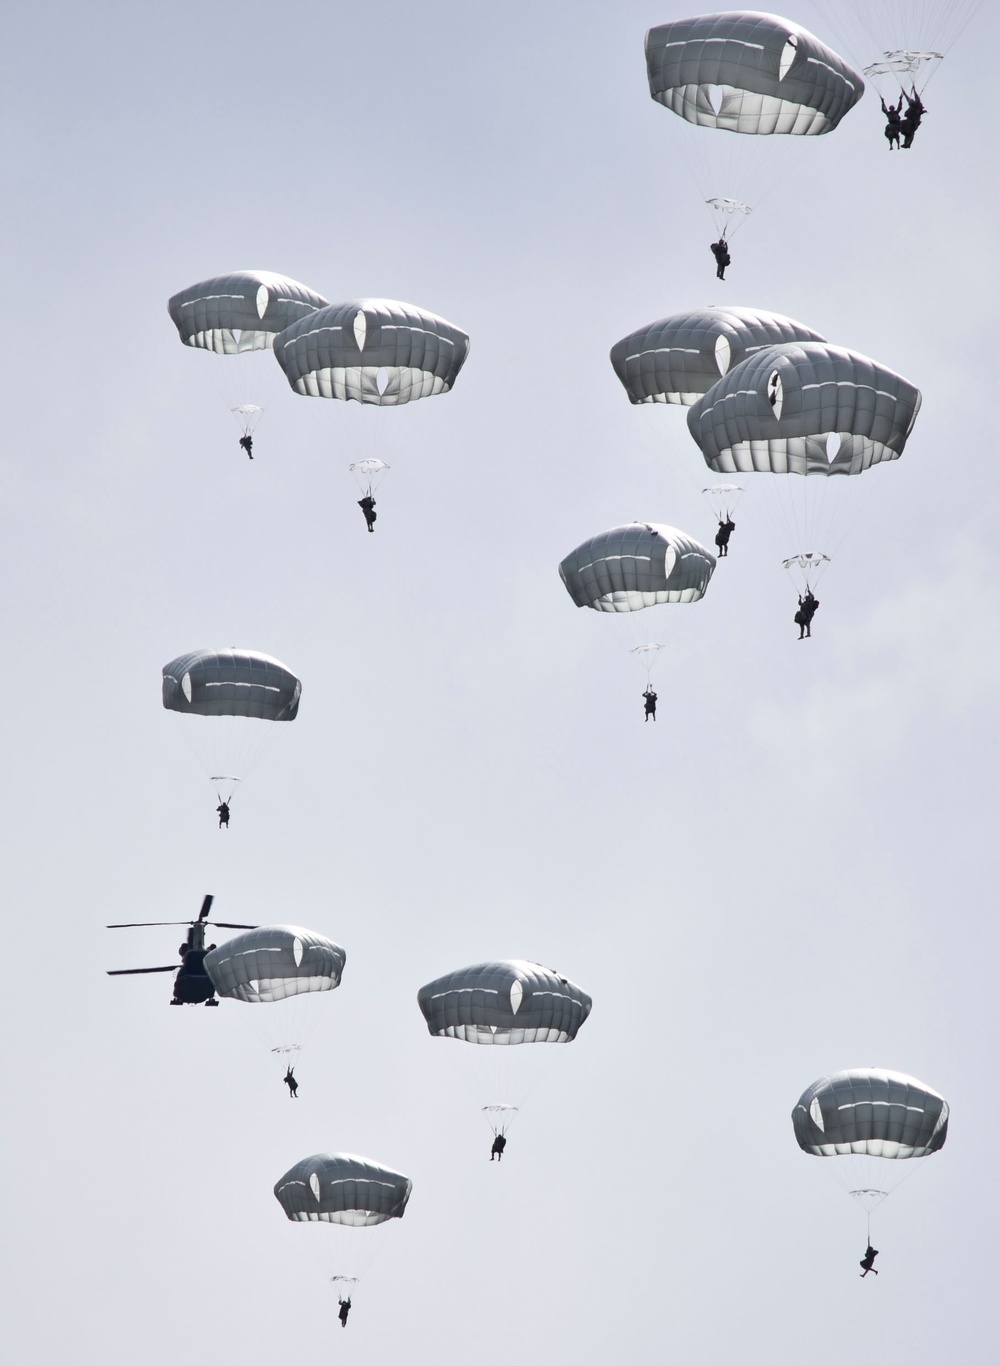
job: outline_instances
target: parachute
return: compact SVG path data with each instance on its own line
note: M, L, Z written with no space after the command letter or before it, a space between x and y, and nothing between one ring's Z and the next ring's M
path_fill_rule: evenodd
M307 287L287 277L265 271L238 271L196 283L171 297L167 308L184 345L208 350L221 355L235 355L271 347L276 334L302 318L327 306L327 300Z
M288 327L275 341L275 355L295 393L307 396L358 402L364 410L394 408L451 390L470 349L468 334L445 320L413 305L388 299L370 298L334 304ZM343 439L363 448L364 456L358 466L389 452L388 431L370 412L364 421L352 423L345 413ZM389 466L379 459L382 470Z
M905 72L915 79L917 74L925 64L943 59L943 54L939 52L920 52L896 50L883 52L883 60L867 65L863 73L871 78L892 75L898 77ZM920 83L924 86L929 78L928 72Z
M804 1092L791 1113L798 1146L809 1155L835 1159L831 1173L869 1214L908 1173L900 1164L938 1152L946 1142L949 1113L948 1103L938 1093L908 1074L881 1069L850 1069L819 1078Z
M220 801L230 801L237 783L253 768L275 733L269 723L293 721L298 713L302 682L279 661L265 654L235 648L227 650L200 649L180 656L162 667L162 701L165 709L196 720L183 722L183 732L213 784Z
M695 16L650 28L644 41L650 96L678 117L669 122L675 151L685 162L725 240L795 167L808 140L832 131L863 94L864 82L840 57L800 25L772 14L734 11ZM738 216L719 210L719 205L736 204L744 211Z
M677 116L668 122L674 151L687 166L721 236L725 241L790 173L815 137L831 132L861 97L866 83L844 61L802 26L775 15L736 10L665 22L646 33L646 69L651 97ZM736 204L746 212L720 212L719 205Z
M468 354L469 336L452 324L413 305L385 299L364 299L333 305L286 328L274 342L275 355L295 393L351 401L380 406L396 406L450 390Z
M721 523L729 518L737 505L744 491L744 486L730 483L721 483L702 488L702 493L709 502L716 520Z
M609 359L632 404L692 405L705 395L724 375L746 358L774 345L799 341L823 341L821 334L799 322L768 310L734 306L701 308L673 315L644 326L618 341L612 348ZM741 486L725 483L702 489L718 522L728 519L743 490ZM705 467L691 451L692 466L701 486ZM685 441L682 449L691 450Z
M343 948L324 936L310 930L294 926L279 925L262 927L238 935L206 955L204 964L218 995L250 1004L279 1002L305 993L326 992L339 986L346 958Z
M864 80L816 37L797 24L774 15L743 11L699 15L649 29L644 43L651 97L685 120L702 127L750 135L771 134L818 135L832 131L863 94Z
M403 1217L412 1188L412 1181L402 1173L350 1153L320 1154L302 1159L278 1180L273 1193L290 1221L326 1225L322 1262L334 1268L331 1281L352 1286L364 1276L380 1244L371 1229Z
M753 211L749 206L734 199L722 197L715 197L706 200L706 204L722 213L729 215L738 212L748 214Z
M390 468L388 464L379 459L366 459L351 464L349 468L363 494L370 496L376 491L380 482L386 471Z
M575 605L617 615L625 623L626 648L646 671L647 683L663 648L662 642L648 640L646 620L636 625L633 614L650 607L695 602L703 596L716 566L716 559L707 549L684 533L668 526L639 522L616 527L586 541L564 558L558 569L563 582Z
M719 473L769 472L827 476L859 474L876 463L900 457L922 402L920 392L907 380L860 354L818 341L780 345L756 352L731 369L688 412L688 426L709 467Z
M282 1068L295 1067L306 1037L317 1024L316 997L339 987L347 955L337 943L314 931L296 926L276 925L261 927L238 935L205 955L204 965L219 997L250 1004L266 1004L275 1008L262 1012L248 1012L248 1024Z
M782 565L794 582L798 595L802 596L817 585L827 564L831 563L831 557L820 552L806 552L783 560Z
M269 271L238 271L199 282L170 297L167 309L184 345L214 353L225 360L215 375L228 407L239 420L246 435L252 432L263 410L258 400L272 367L257 364L256 354L271 349L275 335L294 322L328 305L325 298L296 281Z
M809 552L804 554L791 557L782 562L783 566L787 571L796 568L807 572L811 569L816 569L823 563L829 561L829 557L817 552Z
M720 196L706 198L706 205L714 211L715 230L724 241L734 234L741 220L733 218L737 214L742 215L744 219L752 213L752 208L748 205L732 198Z
M824 1157L854 1154L897 1160L921 1157L940 1150L946 1141L950 1107L941 1095L910 1075L881 1069L854 1069L822 1077L802 1094L792 1113L796 1139L803 1152Z
M909 381L860 354L822 342L805 341L760 349L737 364L688 410L688 426L710 469L722 474L808 475L797 489L781 478L772 486L773 513L785 541L783 558L786 568L818 568L827 563L843 538L847 508L824 489L832 476L854 476L902 454L920 408L921 394ZM810 588L817 580L807 572L802 583Z
M301 1222L323 1222L358 1228L375 1226L403 1216L412 1188L412 1181L402 1174L366 1158L346 1153L315 1155L301 1160L280 1178L274 1188L274 1193L289 1220Z
M629 653L644 670L646 675L647 688L651 687L652 673L665 646L661 643L653 642L646 642L630 648Z
M590 1013L593 1001L582 989L555 971L526 960L500 960L457 970L420 988L417 1001L432 1036L449 1037L480 1045L505 1046L539 1042L571 1042Z
M456 970L419 988L418 1004L431 1035L478 1045L475 1051L474 1078L480 1093L480 1107L495 1132L503 1132L520 1106L531 1081L538 1081L530 1065L533 1049L523 1050L520 1045L572 1042L591 1012L592 998L577 985L552 969L526 960L496 960Z
M710 307L672 315L642 327L615 343L610 354L612 365L632 404L659 403L690 405L698 401L719 379L741 361L763 349L782 343L825 340L819 333L783 315L764 310L741 307Z
M603 612L632 613L651 606L695 602L704 595L716 565L715 556L684 533L666 525L639 522L613 528L587 540L564 558L559 567L560 576L575 604Z
M220 651L198 650L178 657L163 667L163 704L165 708L183 713L207 717L237 716L272 721L290 721L296 718L301 692L301 682L280 661L259 652L233 649Z

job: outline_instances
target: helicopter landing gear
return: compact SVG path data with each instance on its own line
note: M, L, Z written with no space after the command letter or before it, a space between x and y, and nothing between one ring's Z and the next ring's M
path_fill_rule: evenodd
M218 1007L220 1003L217 999L212 998L205 1001L206 1007Z

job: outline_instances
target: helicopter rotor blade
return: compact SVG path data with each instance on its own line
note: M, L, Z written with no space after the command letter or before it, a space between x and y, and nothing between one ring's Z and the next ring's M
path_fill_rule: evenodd
M256 925L237 924L229 922L213 922L207 920L203 922L193 922L189 921L179 922L133 922L109 925L105 928L122 928L176 926L191 926L198 923L202 923L222 928L251 929L260 928Z
M198 918L199 921L204 921L209 913L214 899L214 894L206 894L203 900L202 906Z
M146 968L142 969L114 970L107 970L107 975L129 975L144 974L166 972L172 972L176 973L178 970L178 965L170 965L170 966Z
M185 921L183 922L133 922L109 925L105 928L127 928L152 926L191 925L196 922Z

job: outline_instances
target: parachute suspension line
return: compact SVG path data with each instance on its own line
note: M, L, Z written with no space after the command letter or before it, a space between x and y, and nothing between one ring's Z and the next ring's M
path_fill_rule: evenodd
M725 241L735 234L745 223L748 216L752 211L752 207L735 199L724 197L706 199L706 204L713 212L716 233Z
M712 200L728 200L753 210L772 197L805 157L817 150L804 145L823 141L817 138L786 135L754 135L693 126L672 113L664 111L672 135L671 140L703 200L709 207L718 226L723 211L713 205ZM734 232L746 221L746 213L740 213L740 222L728 231Z
M414 428L421 420L408 410L413 407L419 411L420 405L387 405L362 403L355 400L324 400L307 404L325 451L332 449L336 459L359 465L368 460L380 461L385 468L391 468L398 452L414 437ZM361 479L355 474L356 483L362 488ZM379 478L375 478L370 480L375 488Z
M777 547L783 547L781 557L786 566L806 556L827 557L799 567L825 573L828 562L837 558L862 509L865 495L857 491L868 487L867 483L858 484L858 480L870 481L880 477L872 469L862 476L762 474L755 481L762 490L760 504Z
M719 523L730 520L744 492L744 486L733 484L719 484L702 488L702 494L708 500L714 520ZM704 473L703 465L700 473Z
M250 775L269 752L288 723L265 721L257 718L186 716L171 712L175 728L219 799L232 802L237 786ZM220 791L219 784L225 784Z
M482 1110L487 1119L494 1137L505 1136L514 1116L519 1113L519 1107L515 1105L503 1104L482 1106Z
M802 552L812 552L824 554L829 558L818 565L818 575L825 574L829 561L837 559L851 535L868 501L868 490L873 486L872 481L886 478L879 468L873 468L858 476L833 475L823 479L817 476L805 476L801 510L804 534L810 543L802 542ZM810 484L815 496L807 499ZM895 462L884 462L890 469Z
M647 687L651 687L651 675L654 668L664 647L658 643L650 642L637 645L629 648L630 655L634 656L644 669L646 675Z
M917 53L932 51L945 58L981 8L984 0L932 0L928 3L915 4L902 0L817 0L817 6L839 49L861 70L892 53ZM925 90L941 65L939 60L926 63L926 75L920 80L918 71L905 73L921 92ZM876 89L888 93L880 84L882 77L871 78Z
M385 1224L368 1227L355 1227L317 1222L305 1223L302 1228L315 1231L304 1235L308 1240L305 1254L314 1265L318 1266L324 1279L330 1284L334 1292L355 1299L358 1288L363 1284L384 1252L385 1235L390 1225Z
M260 420L265 406L275 394L280 374L275 377L273 352L269 346L233 355L222 355L215 352L207 353L212 363L205 368L209 383L247 434L252 433Z
M212 780L216 797L220 803L225 802L231 806L236 793L236 784L240 783L240 778L234 775L213 775ZM222 782L233 783L232 789L227 790L217 785Z
M245 436L252 435L263 413L263 408L256 404L242 404L231 410L239 422Z
M282 1074L289 1068L298 1069L305 1053L307 1062L317 1059L312 1049L322 1047L329 1034L329 992L301 992L264 1005L252 1004L240 1009L238 1017L240 1027L252 1035L259 1045L262 1056L266 1056L268 1070L279 1068Z

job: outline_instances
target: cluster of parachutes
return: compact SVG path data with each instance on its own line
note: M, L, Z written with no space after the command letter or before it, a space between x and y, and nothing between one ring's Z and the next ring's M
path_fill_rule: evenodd
M810 139L832 133L864 95L865 81L840 55L801 25L772 13L728 11L698 15L655 26L646 34L645 53L650 97L677 117L670 122L674 150L687 165L724 241L800 162ZM921 92L971 18L982 0L949 0L918 4L911 0L825 0L818 0L832 29L842 33L847 45L865 54L864 73L884 96L905 89Z
M241 423L245 438L251 435L263 410L259 391L266 377L255 362L261 353L272 352L294 393L387 409L450 391L467 357L470 339L464 331L434 314L413 305L389 299L367 298L332 304L310 288L290 278L267 271L235 271L195 283L171 297L167 307L183 345L208 352L223 361L218 378L226 380L227 404ZM350 467L370 480L388 466L370 453Z
M813 586L816 566L828 563L834 547L813 542L815 537L834 530L824 525L827 510L826 481L861 474L878 464L898 459L914 426L922 396L913 384L885 366L854 351L828 343L820 332L771 311L738 307L711 307L672 315L635 330L611 348L612 365L632 404L664 403L688 407L687 424L709 470L717 475L766 476L778 505L788 510L780 534L805 538L805 543L784 545L781 560L802 570L805 588ZM732 497L742 486L718 485L705 492Z
M757 309L711 307L663 318L628 335L612 347L611 362L632 403L680 404L689 407L688 426L710 472L722 476L757 474L806 476L805 484L839 475L855 475L901 454L921 404L919 391L899 375L855 352L829 344L819 332L776 313ZM800 141L832 132L863 95L864 81L844 60L800 25L771 14L735 11L679 19L650 29L644 42L650 95L687 128L703 151L733 151L750 162L749 147ZM575 604L621 617L647 609L700 601L717 566L714 554L682 530L650 521L618 526L591 537L562 559L559 575ZM827 500L810 492L788 498L784 519L804 544L785 545L781 558L802 592L810 592L832 554L812 538L823 534ZM714 181L705 201L719 215L723 238L737 215L751 212L736 185ZM728 521L744 487L728 480L703 489L721 526ZM650 675L664 645L631 630L629 648Z
M822 486L900 458L920 408L921 392L895 372L787 317L762 309L710 307L660 318L618 341L610 361L632 404L684 405L690 433L712 475ZM295 280L266 271L235 271L198 282L172 296L167 307L183 344L216 357L248 450L263 407L257 390L276 360L294 393L385 410L451 391L468 354L469 335L437 315L397 300L366 298L334 303ZM862 97L865 81L844 60L803 27L774 15L736 11L674 21L648 30L645 51L650 95L684 127L683 153L704 154L705 199L724 238L752 212L745 187L731 169L742 162L764 188L771 153L832 132ZM496 1136L503 1136L522 1105L541 1044L572 1043L591 1012L592 998L569 978L529 960L493 960L452 971L419 988L417 1002L431 1037L453 1041L475 1065L478 1106ZM795 1137L804 1153L830 1160L849 1193L870 1214L897 1182L904 1163L939 1152L947 1136L949 1106L937 1092L904 1073L868 1068L825 1075L806 1089L792 1112ZM162 703L178 717L225 809L280 723L297 719L303 684L293 671L269 654L234 647L191 650L162 667ZM583 540L558 566L573 604L630 623L640 612L700 602L718 564L715 555L683 530L654 520L615 526ZM288 1221L332 1228L339 1236L332 1280L346 1287L357 1284L374 1251L367 1233L403 1217L412 1191L410 1177L366 1157L342 1152L313 1154L295 1163L273 1186ZM246 931L204 954L204 968L219 998L284 1010L273 1051L285 1063L302 1045L286 1008L338 988L347 962L344 948L322 934L298 926L274 925ZM784 546L783 561L810 589L831 548L812 539L815 517L800 509L793 523L805 540ZM864 69L872 77L925 74L942 53L898 44ZM370 450L349 467L369 495L389 465ZM723 481L704 489L721 524L744 489ZM641 637L630 647L649 675L663 644Z
M632 404L662 403L688 406L688 427L709 470L717 475L765 476L787 485L788 525L780 533L807 537L806 544L785 545L781 562L798 576L801 590L810 591L832 554L810 538L822 531L826 500L811 490L834 478L855 476L901 456L919 411L922 395L912 383L874 360L827 342L818 332L782 315L760 309L712 307L676 314L644 326L617 342L611 350L611 363ZM586 540L563 559L558 571L575 605L605 613L628 614L663 605L697 602L704 596L716 566L716 557L695 539L671 526L641 522L612 528ZM704 490L728 511L743 487L726 482ZM649 671L662 643L649 641L632 645ZM789 485L801 479L801 496Z
M477 1062L505 1064L484 1072L493 1088L480 1108L495 1134L504 1134L522 1104L524 1083L540 1044L571 1043L591 1012L592 997L562 974L528 960L498 960L457 969L419 988L417 1002L431 1036L470 1045ZM330 1280L345 1287L362 1279L378 1246L370 1237L357 1238L358 1231L372 1229L403 1217L413 1185L408 1177L369 1158L348 1153L318 1154L301 1159L275 1183L274 1193L290 1222L331 1225L336 1236L327 1239L321 1256L325 1264L334 1268ZM295 926L267 926L241 934L207 954L203 963L220 997L251 1005L272 1005L304 995L331 991L339 985L346 960L345 950L324 936Z
M797 572L806 592L831 557L824 543L811 540L820 522L810 493L900 458L919 411L922 395L912 383L878 362L833 343L812 328L765 309L710 307L664 317L625 336L611 349L611 363L632 404L684 405L689 430L709 471L719 477L751 477L802 491L789 523L801 541L784 547L782 563ZM745 135L731 140L734 152L741 143L806 138L831 132L862 96L865 82L840 57L801 27L775 15L732 11L680 20L652 28L645 39L650 96L687 124L710 134L701 151L726 151L726 134ZM832 1160L835 1175L869 1216L906 1172L906 1162L938 1152L946 1140L949 1106L937 1092L907 1074L866 1067L823 1076L805 1091L791 1114L796 1139L803 1152ZM687 533L655 522L635 522L593 535L568 554L558 567L564 585L575 605L628 620L634 613L701 600L712 578L717 558ZM716 183L705 197L725 238L736 216L751 213L732 182ZM704 489L722 526L744 488L726 481ZM887 70L913 72L926 54L894 52ZM649 673L663 645L649 642L632 647Z
M242 271L201 281L170 298L169 311L183 344L239 364L228 404L250 438L262 411L255 386L260 383L259 367L243 364L272 349L294 393L387 408L449 391L468 354L469 336L443 319L411 305L383 299L364 299L333 305L303 284L269 272ZM191 650L166 664L162 671L162 704L181 719L184 738L192 745L227 812L238 785L256 763L279 723L297 719L302 681L278 659L258 651L232 647ZM421 989L420 1006L431 1034L490 1047L571 1041L591 1009L591 999L567 979L536 964L519 960L482 964L456 972ZM407 1176L368 1158L337 1152L299 1160L276 1184L273 1190L289 1221L327 1225L336 1231L334 1283L356 1285L372 1257L372 1241L352 1236L403 1217L413 1185ZM270 1047L285 1066L300 1049L301 1030L287 1015L290 1004L339 987L346 960L345 950L324 936L301 927L276 925L247 931L204 954L204 967L219 997L250 1005L282 1005L280 1039ZM511 1067L481 1107L495 1132L504 1132L522 1099L515 1080L521 1068ZM387 465L368 455L350 466L369 493ZM515 1057L525 1050L500 1050Z
M592 998L575 983L553 969L525 960L497 960L460 968L423 985L416 998L430 1036L469 1045L492 1088L481 1108L495 1134L505 1134L521 1103L520 1089L540 1044L572 1042L591 1013ZM897 1071L861 1067L823 1076L806 1089L791 1112L795 1137L802 1152L831 1160L831 1175L863 1208L869 1216L908 1173L904 1163L941 1151L947 1137L949 1106L942 1096L921 1081ZM369 1266L378 1244L356 1234L403 1217L413 1184L406 1175L367 1158L348 1153L318 1154L303 1158L279 1179L273 1191L289 1221L335 1227L321 1255L334 1269L331 1281L346 1286L357 1284ZM272 1004L306 994L331 991L339 985L346 961L345 950L324 936L295 926L268 926L238 935L206 956L205 966L220 996L247 1004Z
M504 1133L521 1106L514 1078L523 1080L534 1045L572 1042L591 1013L592 997L564 975L531 961L500 959L455 970L420 987L416 1000L431 1036L472 1045L477 1063L504 1065L483 1073L495 1088L480 1107L495 1133ZM947 1137L949 1106L941 1095L921 1081L897 1071L861 1067L823 1076L805 1090L791 1113L796 1141L805 1154L831 1159L831 1174L869 1215L908 1173L902 1164L940 1151ZM334 1281L353 1285L362 1277L376 1246L351 1234L403 1217L412 1188L411 1179L368 1158L341 1153L312 1155L299 1161L275 1184L274 1193L290 1221L334 1225L343 1231L325 1257L334 1257ZM347 957L343 949L324 936L293 926L269 926L241 934L208 954L204 963L220 996L249 1004L276 1003L303 993L326 992L338 987Z

